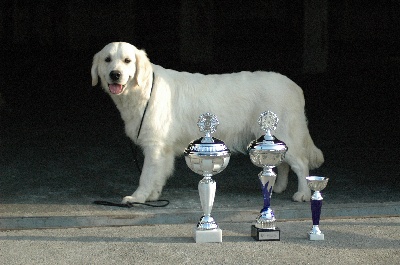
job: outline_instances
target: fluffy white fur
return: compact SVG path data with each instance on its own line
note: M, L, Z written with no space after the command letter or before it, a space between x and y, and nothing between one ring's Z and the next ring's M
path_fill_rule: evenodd
M310 136L304 111L305 101L301 88L288 78L278 73L258 71L216 75L207 75L175 71L150 63L145 52L128 43L116 42L107 45L94 56L91 72L93 86L98 85L98 76L101 80L101 85L110 95L120 112L125 125L125 131L132 141L143 149L145 158L142 172L137 190L130 196L124 197L123 203L157 200L160 196L167 179L173 172L175 156L181 155L191 140L202 136L196 125L199 115L208 112L215 114L221 123L213 136L223 140L230 150L244 153L248 144L262 134L257 121L260 114L268 109L276 113L280 120L274 135L287 144L288 150L284 162L278 166L278 177L273 190L278 193L285 190L288 182L289 165L298 177L298 190L293 196L293 201L309 201L311 193L305 182L310 170L320 166L324 160L322 152L315 146ZM139 138L137 139L138 130L147 101L148 106ZM121 75L118 80L111 80L110 71L119 71ZM111 89L110 84L122 88L117 91ZM153 84L152 95L149 95Z

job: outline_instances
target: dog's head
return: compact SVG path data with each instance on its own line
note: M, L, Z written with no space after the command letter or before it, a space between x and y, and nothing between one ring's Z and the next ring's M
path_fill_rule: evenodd
M96 86L98 82L98 77L100 77L102 87L107 90L112 94L118 95L123 93L127 87L137 86L142 87L151 74L151 65L147 57L145 52L128 43L122 42L114 42L105 46L101 51L94 55L91 71L92 81L92 86Z

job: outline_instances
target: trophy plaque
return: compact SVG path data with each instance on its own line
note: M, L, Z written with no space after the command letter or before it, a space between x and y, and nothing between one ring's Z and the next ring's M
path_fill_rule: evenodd
M314 192L311 198L311 208L313 225L311 230L308 235L310 240L324 240L324 235L319 228L320 216L321 215L322 203L323 198L320 192L325 188L328 182L329 178L322 177L316 176L310 176L306 178L309 189L314 190Z
M222 231L217 224L211 214L215 196L216 188L216 183L212 178L212 176L217 174L224 170L228 164L230 159L230 151L224 143L224 142L211 136L211 133L215 132L219 122L216 116L210 113L205 113L200 116L197 124L201 132L205 132L205 136L191 142L184 152L185 160L188 167L196 173L203 176L203 179L199 182L198 187L203 214L195 229L194 236L196 243L218 242L222 242Z
M276 114L270 111L261 113L258 122L262 130L267 132L258 139L251 142L248 147L250 158L253 164L264 169L258 174L261 185L264 205L256 219L256 223L251 226L251 236L258 241L280 241L280 230L276 225L276 221L274 212L270 206L272 191L276 178L276 174L272 169L282 162L288 148L285 143L279 140L271 134L271 131L275 130L279 120Z

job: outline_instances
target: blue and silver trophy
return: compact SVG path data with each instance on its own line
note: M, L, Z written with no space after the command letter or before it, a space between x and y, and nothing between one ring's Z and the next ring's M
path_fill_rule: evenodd
M322 197L320 192L325 188L328 182L329 178L322 177L318 176L310 176L306 178L309 189L314 190L314 192L311 198L311 208L313 225L311 230L308 235L310 240L324 240L324 235L319 228L320 217L321 213L323 197Z
M277 176L273 169L283 161L286 152L288 148L285 143L279 140L271 134L271 131L275 130L279 120L276 114L270 111L261 113L258 122L262 130L267 132L258 139L251 142L248 147L250 158L253 164L264 169L258 174L258 176L260 181L264 203L264 205L260 212L255 224L251 226L251 236L258 241L280 241L280 230L276 225L276 221L274 212L270 206L272 191Z
M184 152L186 164L193 171L198 174L203 176L203 179L199 181L198 187L203 214L195 229L194 236L196 243L218 242L222 242L222 231L217 224L211 214L215 196L216 188L216 183L212 178L212 176L219 173L225 169L229 162L230 158L230 151L224 143L224 142L216 138L211 137L211 133L215 132L219 122L216 116L210 113L206 113L200 116L197 124L201 132L205 132L205 136L191 142Z

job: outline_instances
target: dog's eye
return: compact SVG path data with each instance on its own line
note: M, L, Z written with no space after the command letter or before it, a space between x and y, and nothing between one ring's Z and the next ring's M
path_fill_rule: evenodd
M123 61L125 61L125 63L130 63L131 61L131 59L127 58Z
M105 60L105 62L111 62L111 58L110 57L106 57Z

